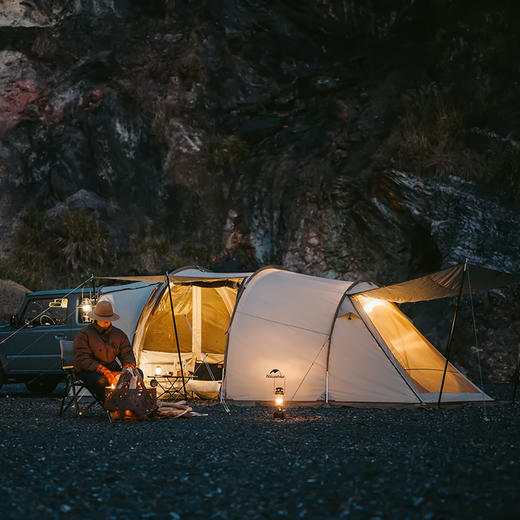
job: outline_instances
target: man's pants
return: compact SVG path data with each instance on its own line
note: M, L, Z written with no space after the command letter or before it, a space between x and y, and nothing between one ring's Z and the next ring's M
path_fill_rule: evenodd
M102 374L98 372L92 371L82 371L78 373L78 377L83 381L86 387L100 402L104 402L105 396L105 387L110 386L106 377ZM118 363L117 366L114 370L112 365L110 365L106 368L114 372L121 372L121 368ZM140 369L137 369L141 375L141 377L145 377L143 373Z

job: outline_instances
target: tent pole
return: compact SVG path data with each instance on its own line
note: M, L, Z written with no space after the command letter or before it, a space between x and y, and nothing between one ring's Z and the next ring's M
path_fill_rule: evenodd
M95 274L91 274L92 280L92 282L93 298L96 303L96 281L94 275Z
M168 287L169 297L172 317L174 329L176 344L180 366L182 382L184 393L185 400L187 398L187 394L182 363L182 359L180 349L178 334L174 312L173 300L172 297L170 283L169 274L166 270L166 280Z
M511 404L514 404L515 402L517 390L518 385L520 377L520 345L517 360L517 364L514 376L514 386L512 399Z
M466 274L468 264L466 259L463 270L461 283L457 299L449 337L446 349L446 358L440 390L439 394L438 403L438 409L440 407L445 379L448 366L449 362L449 358L451 350L454 333L458 315L458 311L463 290Z
M326 374L326 393L325 398L326 396L325 403L328 404L329 402L329 373L327 369Z

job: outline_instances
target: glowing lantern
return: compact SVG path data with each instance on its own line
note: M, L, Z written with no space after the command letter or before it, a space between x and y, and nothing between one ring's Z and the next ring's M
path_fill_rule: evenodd
M78 307L79 313L78 319L82 323L88 323L94 321L87 315L92 311L95 301L87 297L82 297Z
M277 409L275 411L273 415L274 418L284 418L285 416L284 409L283 409L285 402L284 396L285 392L285 376L277 369L272 369L265 377L273 379L274 403ZM281 379L284 386L280 386L280 382L276 381Z
M85 314L91 311L92 309L92 304L89 298L84 298L81 303L81 308L82 310Z
M284 404L284 387L276 387L274 395L274 401L277 408L274 413L272 417L281 419L285 418L285 413L283 408Z
M283 407L284 403L284 392L283 387L276 387L274 397L275 405L280 408Z
M162 373L162 368L159 366L158 365L155 369L155 374L156 376L160 376Z

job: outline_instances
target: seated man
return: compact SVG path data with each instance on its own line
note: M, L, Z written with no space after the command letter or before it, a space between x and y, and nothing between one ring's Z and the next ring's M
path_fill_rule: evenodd
M136 361L127 336L122 330L112 326L112 322L118 320L119 316L113 312L112 306L109 301L99 301L94 309L87 314L94 322L82 328L78 333L73 343L74 361L74 370L83 381L85 385L96 397L99 401L103 402L105 395L105 387L116 383L122 369L127 367L136 368ZM121 365L117 362L116 358L120 361Z

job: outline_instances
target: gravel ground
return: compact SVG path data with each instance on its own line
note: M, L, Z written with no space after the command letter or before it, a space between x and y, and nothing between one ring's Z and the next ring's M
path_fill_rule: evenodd
M519 486L520 482L520 405L499 404L442 409L290 408L287 420L273 420L270 409L232 407L229 415L219 406L194 405L196 410L210 414L200 418L159 420L142 423L109 423L99 409L77 420L70 415L58 419L59 395L37 399L25 393L20 385L6 385L0 395L0 459L2 466L0 485L0 508L2 520L13 518L180 519L245 518L252 519L299 518L443 519L464 518L520 518ZM510 397L510 388L500 388L499 397Z

